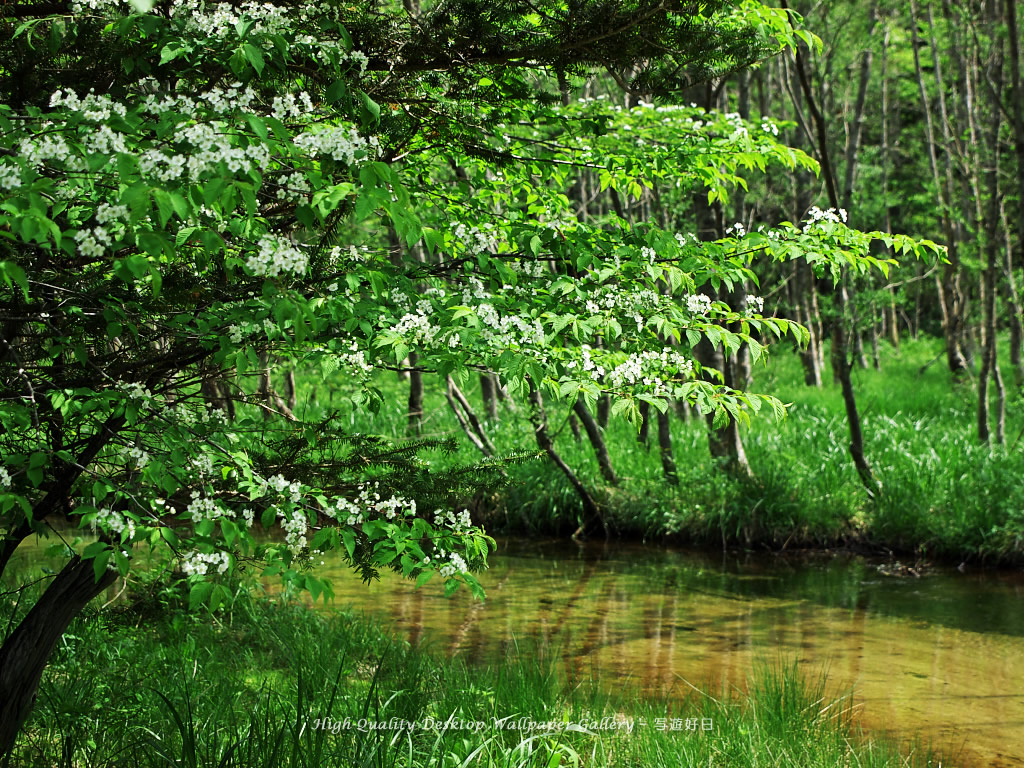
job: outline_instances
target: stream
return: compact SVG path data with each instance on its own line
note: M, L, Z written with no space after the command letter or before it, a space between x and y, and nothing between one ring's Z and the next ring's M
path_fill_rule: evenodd
M991 571L959 573L956 569L929 568L913 571L855 557L709 554L638 545L502 540L481 580L488 594L485 602L475 601L465 589L446 599L438 582L417 588L390 572L368 587L343 566L327 564L320 571L332 578L339 606L350 604L378 618L413 643L425 642L432 650L476 662L501 659L510 643L526 639L558 648L566 674L633 686L638 695L684 696L695 686L714 695L727 687L743 688L759 661L793 663L810 678L826 672L830 695L852 694L862 726L903 740L916 734L962 766L999 768L1024 764L1024 573Z

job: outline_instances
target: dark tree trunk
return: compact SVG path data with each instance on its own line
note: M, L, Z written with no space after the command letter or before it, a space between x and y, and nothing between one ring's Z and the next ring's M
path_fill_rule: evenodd
M639 409L641 418L641 422L637 437L639 443L649 448L649 421L650 407L647 402L641 401L639 405Z
M669 413L657 411L658 441L664 477L667 482L674 485L678 484L678 476L677 467L673 455L670 426Z
M998 356L996 309L997 275L999 271L999 228L1001 220L999 213L999 168L1000 162L998 141L1000 125L1001 105L996 101L1002 81L1002 60L1001 43L994 43L995 49L992 71L987 74L994 87L992 108L988 121L989 133L986 140L989 152L984 173L988 202L988 210L983 218L979 212L978 230L979 236L984 238L984 251L986 262L983 278L983 346L978 389L978 432L980 441L986 443L990 441L989 379L993 379L999 391L999 407L1002 412L997 414L997 442L1004 441L1005 409L1005 392L998 366Z
M97 582L94 574L92 561L84 561L76 556L57 575L37 602L0 648L0 756L9 756L18 733L32 710L43 671L57 643L71 622L91 600L113 583L116 577L116 571L105 571Z
M409 378L409 392L407 406L407 434L412 435L419 435L421 430L423 414L423 384L422 373L416 369L419 357L414 353L410 353L408 360L410 365Z
M295 375L293 366L289 366L285 374L285 386L286 400L289 410L294 411L297 403L297 399Z

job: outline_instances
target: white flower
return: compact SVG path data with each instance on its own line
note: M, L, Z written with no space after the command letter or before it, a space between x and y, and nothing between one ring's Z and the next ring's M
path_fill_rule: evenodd
M231 565L230 555L226 552L203 553L198 551L192 551L182 556L181 569L187 575L205 575L214 570L219 573L225 573Z
M11 481L11 477L8 471L5 467L0 467L0 486L5 488L10 487Z
M704 294L695 294L687 297L687 308L690 313L696 315L705 315L711 310L711 299Z
M278 235L268 234L261 238L258 244L258 251L247 258L246 265L253 274L260 276L276 277L285 272L302 275L306 271L308 264L308 254L301 250L297 246L287 239Z

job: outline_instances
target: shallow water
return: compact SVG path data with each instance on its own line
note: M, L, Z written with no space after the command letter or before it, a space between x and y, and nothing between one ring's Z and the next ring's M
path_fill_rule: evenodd
M919 577L883 575L873 563L857 558L706 555L635 545L576 545L568 542L504 541L481 580L488 593L486 602L474 601L464 589L446 600L438 583L419 589L391 573L367 588L343 566L324 566L334 585L339 605L351 604L382 619L412 642L424 642L435 650L479 661L502 658L508 644L526 638L558 647L566 671L618 686L624 678L640 692L686 696L692 684L713 694L725 687L743 687L758 661L795 661L809 677L827 671L830 693L852 693L863 726L901 738L916 733L954 759L947 764L1000 767L1024 765L1024 575L927 569Z

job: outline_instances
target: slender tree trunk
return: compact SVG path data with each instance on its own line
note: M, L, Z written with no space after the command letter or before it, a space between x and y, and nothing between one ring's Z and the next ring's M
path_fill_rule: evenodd
M1015 177L1017 196L1015 231L1018 255L1024 251L1024 85L1022 81L1019 31L1016 8L1017 0L1004 0L1005 16L1008 34L1011 85L1010 118L1012 124L1016 162L1016 172ZM1010 352L1014 375L1014 384L1019 390L1024 384L1024 366L1021 361L1022 334L1021 329L1021 311L1015 289L1012 267L1013 261L1009 239L1007 235L1006 267L1009 295L1011 299L1012 317L1010 321L1011 341ZM1024 257L1020 257L1016 263L1024 263Z
M409 391L407 405L407 433L414 436L419 435L421 431L423 415L423 399L424 393L422 373L417 369L418 357L417 353L411 352L408 357L409 365Z
M1022 324L1022 308L1018 297L1015 277L1013 271L1012 246L1011 228L1003 208L1001 216L1005 242L1003 268L1004 286L1004 297L1008 310L1007 320L1009 327L1010 362L1013 370L1013 381L1015 389L1020 390L1024 385L1024 362L1022 362L1022 345L1024 345L1024 324Z
M964 310L960 280L960 269L956 235L951 212L947 186L940 175L936 145L937 141L932 118L931 108L920 59L919 49L922 43L918 33L918 16L916 0L910 0L911 32L913 56L924 117L929 162L936 191L948 253L949 263L945 265L942 280L936 279L943 319L943 325L948 365L955 381L967 372L967 364L961 348Z
M461 427L475 446L487 457L493 457L496 453L496 449L486 433L483 426L468 400L454 381L452 377L447 376L446 398Z
M663 412L659 410L656 415L658 430L658 440L664 478L669 483L673 485L678 484L678 473L673 454L671 437L670 422L668 412Z
M611 485L617 485L619 481L613 467L601 430L583 401L578 399L573 407L573 411L582 424L595 453L602 477Z
M294 365L289 365L285 373L285 388L286 400L289 410L294 411L297 403L297 397Z
M991 114L988 118L989 133L986 138L989 154L984 172L986 189L988 196L988 210L983 221L979 216L978 227L979 236L984 236L984 249L986 264L983 279L983 303L984 323L982 364L980 368L978 394L978 433L980 442L989 443L990 437L989 378L993 379L998 387L1001 413L997 413L997 441L1005 440L1005 391L998 368L998 340L996 316L996 284L999 267L998 251L999 247L998 231L1000 226L999 173L999 132L1001 120L1001 105L998 101L1002 77L1002 60L1001 41L993 41L995 48L989 79L993 86Z
M574 533L573 538L583 538L592 534L599 523L607 538L609 534L607 523L604 519L596 502L589 491L556 450L548 432L547 419L543 404L543 400L540 392L531 381L530 386L530 396L532 405L530 418L534 428L535 439L539 448L547 454L552 461L566 477L580 498L583 510L583 521Z
M817 289L810 266L801 260L794 263L795 288L797 299L796 303L800 322L808 329L809 339L807 346L799 350L799 356L804 372L805 385L822 388L821 360L822 356L821 348L822 340L820 323L816 316L816 303L814 299Z
M845 318L849 317L847 289L848 271L844 266L834 293L836 317L832 325L832 358L833 366L840 383L851 436L849 450L859 476L869 495L875 497L880 489L864 453L862 428L850 374ZM801 52L798 46L795 52L796 69L807 106L815 127L821 172L832 207L839 208L840 204L828 148L827 133L824 119L814 99ZM786 0L782 0L782 8L788 9Z
M878 316L873 303L872 305L872 324L870 330L870 338L872 353L872 363L875 370L881 370L880 360L879 337L880 334Z
M275 411L289 420L294 421L296 418L288 404L272 386L270 357L268 351L264 351L259 354L260 367L258 390L261 397L266 403L264 411L264 419L270 418Z

